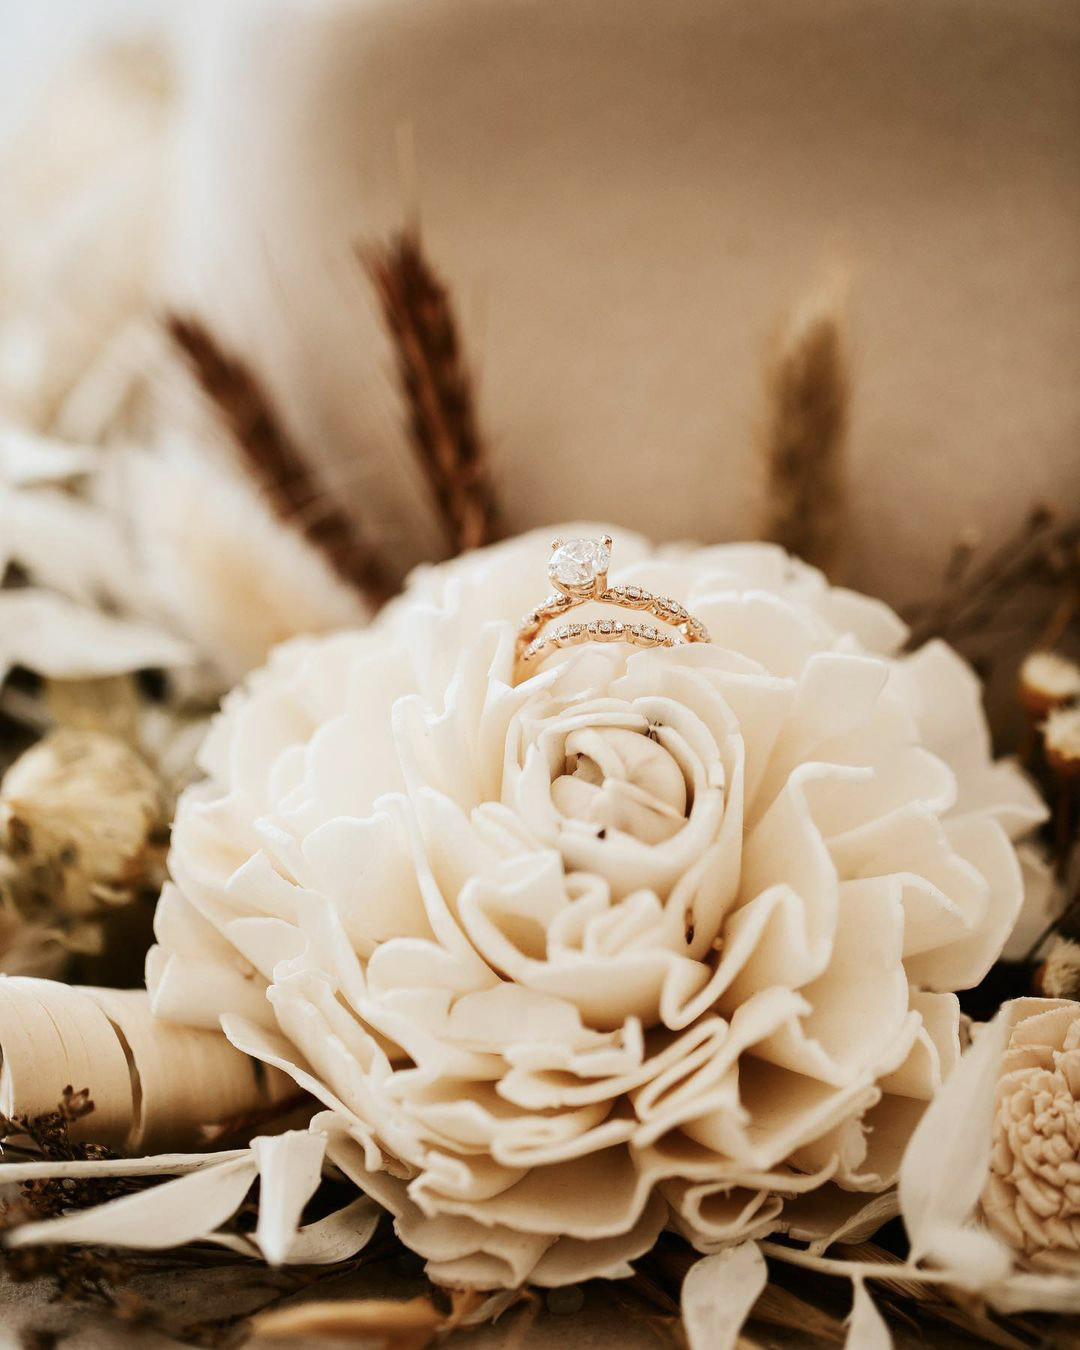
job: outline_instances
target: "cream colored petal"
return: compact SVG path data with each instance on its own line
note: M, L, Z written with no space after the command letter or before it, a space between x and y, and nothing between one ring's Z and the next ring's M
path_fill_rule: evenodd
M1017 767L1004 761L992 764L989 735L982 709L980 684L970 667L941 640L934 640L895 666L893 679L915 711L924 744L951 764L958 777L960 791L956 809L958 814L994 815L1013 838L1045 819L1046 806L1035 789Z
M89 1209L54 1219L21 1225L7 1235L8 1245L19 1247L55 1242L105 1244L153 1250L179 1246L208 1236L237 1210L258 1173L253 1158L247 1156L212 1167L202 1168L187 1175Z
M989 818L968 817L950 822L946 828L949 841L959 859L976 870L984 880L985 891L981 912L973 917L971 934L932 953L924 952L908 962L907 967L912 979L931 988L966 988L978 983L996 959L1017 918L1023 898L1023 883L1017 857L1001 825Z
M682 1289L682 1318L690 1350L733 1350L743 1325L768 1279L768 1272L764 1259L755 1244L748 1242L740 1246L707 1257L694 1265L686 1275Z
M852 1311L848 1321L848 1332L845 1341L845 1350L891 1350L893 1343L892 1338L870 1295L861 1280L856 1280L853 1286L854 1290Z
M646 1253L653 1247L668 1216L667 1207L658 1195L654 1195L633 1227L623 1233L607 1238L583 1240L567 1237L558 1238L544 1253L533 1268L530 1278L538 1287L555 1287L590 1279L619 1279L633 1277L634 1269L630 1262Z
M989 1165L991 1118L999 1064L1008 1036L1008 1017L1001 1015L983 1029L921 1118L906 1150L899 1174L899 1199L914 1261L926 1256L947 1264L950 1258L950 1246L960 1227L968 1221L984 1185ZM965 1129L957 1133L955 1122L962 1121Z
M279 1265L288 1259L303 1208L320 1185L326 1142L325 1137L304 1131L288 1131L280 1135L256 1138L252 1143L252 1153L260 1177L260 1198L255 1240L265 1260L271 1265Z

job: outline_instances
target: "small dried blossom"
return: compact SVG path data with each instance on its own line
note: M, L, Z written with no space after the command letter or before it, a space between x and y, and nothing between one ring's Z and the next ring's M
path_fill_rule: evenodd
M1080 943L1064 937L1057 937L1048 953L1039 977L1041 992L1050 998L1080 999Z
M114 1287L130 1276L134 1269L107 1249L95 1246L71 1247L45 1245L28 1248L0 1247L0 1268L6 1277L16 1282L50 1279L59 1297L112 1303ZM0 1143L6 1156L19 1155L60 1163L99 1160L113 1156L107 1148L92 1142L82 1142L72 1139L72 1127L88 1118L95 1109L89 1089L76 1090L68 1084L54 1110L33 1115L0 1116ZM116 1177L66 1178L39 1179L22 1183L17 1198L0 1203L0 1229L8 1229L26 1221L51 1219L69 1210L95 1206L140 1188L140 1181Z
M1052 711L1043 725L1043 736L1047 760L1050 766L1059 776L1070 778L1080 774L1080 707L1064 707Z
M1030 654L1022 664L1019 677L1019 692L1021 701L1030 713L1036 716L1042 716L1080 697L1080 666L1055 652L1038 651Z
M164 840L161 793L156 776L142 758L122 740L103 733L65 729L51 733L16 760L0 783L0 843L5 851L4 868L11 896L22 913L63 926L99 914L105 907L127 903L147 884L156 884Z

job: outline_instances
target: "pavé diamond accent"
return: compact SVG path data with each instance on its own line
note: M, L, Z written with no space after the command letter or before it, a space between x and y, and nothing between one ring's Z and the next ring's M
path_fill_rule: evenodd
M686 642L709 642L707 628L678 601L651 592L637 584L608 587L607 576L611 558L611 539L606 534L598 539L554 540L547 573L556 590L523 618L517 636L514 683L524 678L530 665L559 649L589 641L626 642L636 646L670 648ZM545 635L543 631L548 622L561 619L567 611L587 603L607 604L648 614L674 630L660 629L646 622L625 622L610 618L593 618L586 622L560 623Z

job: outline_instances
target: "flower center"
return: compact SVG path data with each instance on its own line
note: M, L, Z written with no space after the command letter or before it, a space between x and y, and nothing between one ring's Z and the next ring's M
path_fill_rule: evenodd
M561 815L590 824L601 834L615 830L651 845L670 839L685 824L688 800L687 786L682 771L669 752L647 735L626 728L584 728L568 734L565 744L565 770L552 783L552 798Z

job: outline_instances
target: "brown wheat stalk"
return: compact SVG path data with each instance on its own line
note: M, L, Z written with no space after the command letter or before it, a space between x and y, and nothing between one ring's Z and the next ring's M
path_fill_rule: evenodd
M225 349L205 325L192 317L170 314L165 318L165 328L189 362L197 380L231 434L250 472L264 489L273 508L282 521L300 530L309 543L320 551L337 573L377 607L396 590L378 552L362 535L356 522L341 508L332 504L322 505L326 495L304 457L287 432L257 377L241 358Z
M766 491L760 535L833 575L841 558L846 497L845 451L849 418L850 384L839 308L834 295L824 291L800 306L779 336L766 371L766 409L760 432L760 451L765 471Z
M359 249L359 256L373 282L396 354L398 373L406 401L410 438L456 552L481 546L499 537L498 513L487 451L479 429L471 381L450 294L425 256L417 229L403 229L387 245Z

